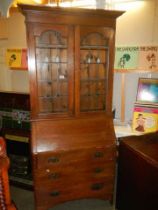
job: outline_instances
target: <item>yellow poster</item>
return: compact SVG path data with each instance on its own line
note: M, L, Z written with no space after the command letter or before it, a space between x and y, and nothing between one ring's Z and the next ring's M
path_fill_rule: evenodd
M154 132L158 130L158 108L140 107L136 107L134 108L133 121L133 132L144 133Z
M7 63L10 68L20 68L21 66L22 49L7 49L6 55L6 59Z

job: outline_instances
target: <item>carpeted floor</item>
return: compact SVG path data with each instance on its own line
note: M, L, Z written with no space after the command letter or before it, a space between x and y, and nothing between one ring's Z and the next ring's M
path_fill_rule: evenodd
M108 203L110 202L100 200L90 199L86 200L86 199L84 200L79 200L77 201L69 202L55 206L54 208L48 209L51 210L114 210L115 208ZM18 209L19 210L33 210L35 209L34 205L34 201L33 192L19 188L11 186L11 193L12 199L16 205Z

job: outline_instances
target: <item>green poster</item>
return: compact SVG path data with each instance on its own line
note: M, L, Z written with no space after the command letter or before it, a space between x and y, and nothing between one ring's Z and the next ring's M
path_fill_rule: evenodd
M116 47L115 54L115 58L114 69L118 70L121 69L129 70L133 69L137 69L138 65L139 48L140 47L136 47L132 46L134 47Z

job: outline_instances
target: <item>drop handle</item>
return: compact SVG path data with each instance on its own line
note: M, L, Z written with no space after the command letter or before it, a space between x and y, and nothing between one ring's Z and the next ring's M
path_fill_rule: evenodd
M59 173L51 173L50 175L49 173L49 178L52 179L57 179L61 176L60 175Z
M104 169L102 168L96 168L95 167L94 172L98 174L99 173L103 172Z
M100 158L104 156L104 153L99 151L95 152L95 156L94 154L95 158Z
M93 190L99 190L103 188L104 186L104 184L102 183L96 183L92 185L91 188Z
M60 192L58 191L54 191L50 193L50 196L55 197L60 195Z
M48 159L48 163L55 163L59 162L59 158L57 157L51 157L49 158Z

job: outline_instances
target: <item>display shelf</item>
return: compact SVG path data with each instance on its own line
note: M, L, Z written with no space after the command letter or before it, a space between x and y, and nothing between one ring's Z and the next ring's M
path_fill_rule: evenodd
M9 175L10 177L10 172L21 170L20 166L18 165L18 161L22 160L24 156L27 160L27 162L24 161L23 170L24 173L19 174L19 178L27 179L27 176L31 176L32 171L31 173L30 148L30 138L31 134L30 127L30 103L29 94L24 93L8 92L0 92L0 97L1 101L0 108L0 115L2 120L1 123L1 128L0 132L1 134L4 138L6 142L6 144L7 154L10 160L10 166ZM12 177L16 176L16 173L12 173ZM14 157L12 156L17 156L16 161ZM17 182L18 184L18 179Z
M21 176L18 177L9 175L9 181L11 185L19 187L24 189L33 190L33 181L31 177L26 177L22 178Z

